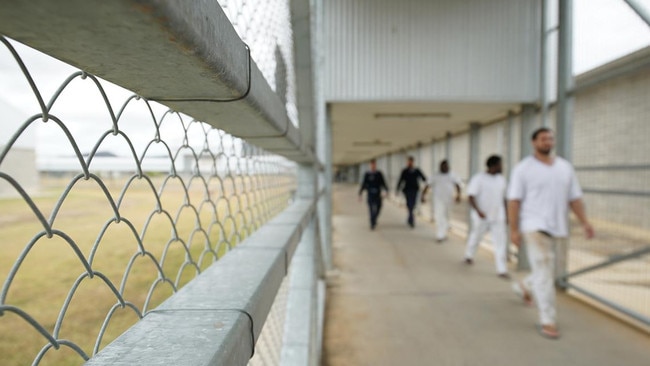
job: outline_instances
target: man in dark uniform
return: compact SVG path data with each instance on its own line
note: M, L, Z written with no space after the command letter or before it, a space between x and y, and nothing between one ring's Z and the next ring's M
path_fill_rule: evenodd
M403 184L402 191L405 195L408 212L408 225L413 228L415 226L413 212L415 207L419 189L419 180L426 182L426 178L422 172L418 168L414 167L414 158L410 155L407 160L407 166L401 173L396 189L398 193Z
M370 170L365 173L359 192L359 201L361 201L361 197L364 190L367 190L367 201L370 213L370 227L372 231L375 228L382 204L382 195L381 191L383 188L386 193L388 192L388 188L386 184L382 173L376 169L376 162L374 159L370 161Z

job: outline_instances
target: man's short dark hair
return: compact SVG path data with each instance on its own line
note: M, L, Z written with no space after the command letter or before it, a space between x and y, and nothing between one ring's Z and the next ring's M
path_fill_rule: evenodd
M502 160L500 156L496 155L492 155L487 159L486 164L488 168L490 168L499 164L501 161Z
M370 162L371 164L376 163L376 159L371 159Z
M407 158L407 160L412 161L414 161L415 160L413 156L411 155L410 154Z
M541 133L549 133L553 131L550 128L546 127L540 127L533 132L531 140L536 140L537 136Z

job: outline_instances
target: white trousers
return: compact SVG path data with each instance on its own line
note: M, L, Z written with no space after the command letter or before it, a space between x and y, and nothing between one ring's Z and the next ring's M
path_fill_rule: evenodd
M528 258L531 269L531 274L524 279L524 285L531 290L539 312L539 317L541 325L552 325L556 324L556 295L554 285L554 272L556 239L546 236L538 232L523 232Z
M434 204L434 218L436 226L436 239L441 240L446 238L449 230L449 204L439 199L435 199Z
M472 211L471 218L471 231L468 237L465 254L465 258L473 259L479 244L484 235L489 229L492 237L496 270L499 274L508 272L507 267L507 251L506 228L505 221L501 220L495 221L489 221L481 218Z

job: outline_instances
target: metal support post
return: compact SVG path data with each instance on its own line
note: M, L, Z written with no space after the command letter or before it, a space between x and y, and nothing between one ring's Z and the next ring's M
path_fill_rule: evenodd
M505 158L506 163L504 169L504 175L509 176L514 164L514 112L509 110L506 122L506 140L507 152ZM506 248L508 262L511 258L511 251L510 240L508 236L506 242L507 243ZM508 226L506 232L509 237L510 228Z
M505 170L508 176L514 165L514 140L515 142L514 135L514 112L508 110L508 114L506 122L507 134L506 138L507 154L505 158L506 162Z
M520 158L523 158L532 154L531 136L536 126L535 119L535 106L532 104L523 104L522 107L521 117L520 140Z
M564 0L560 1L559 16L559 35L557 95L557 129L556 134L557 142L556 149L558 155L564 157L567 161L572 161L572 122L574 99L572 94L574 85L574 81L572 73L572 0Z
M572 14L573 4L572 0L564 0L560 1L559 14L559 23L558 78L557 83L558 87L557 94L557 142L556 149L558 155L564 157L567 161L572 161L573 116L574 98L573 94L574 81L572 73L572 41L573 33ZM556 277L564 276L567 270L569 241L568 238L559 242L556 251L556 262L555 271Z
M541 0L541 28L540 51L540 78L539 82L540 90L540 106L541 110L540 112L542 124L544 126L548 126L548 59L547 61L548 55L548 4L547 0Z
M392 155L390 152L386 157L386 178L387 182L386 183L390 192L392 188L391 186L392 180Z
M451 140L452 136L451 132L447 132L446 134L445 141L445 159L450 160L451 160L451 144L452 144Z
M318 208L320 221L321 249L326 272L333 269L333 264L331 247L332 239L332 193L333 171L331 144L331 125L329 109L323 103L319 103L319 111L317 119L318 129L317 127L318 135L317 144L319 160L323 162L325 171L320 173L320 185L324 190L324 195L320 198Z
M469 154L469 175L470 177L478 172L480 168L479 156L480 138L480 124L477 122L472 122L470 124L470 128L469 135L470 133Z
M480 167L479 159L480 135L480 131L481 125L477 122L470 122L469 139L469 172L468 181L475 174L479 171ZM468 236L471 229L471 210L468 210L466 218L468 225Z
M438 173L439 167L436 151L436 143L434 139L431 143L431 168L432 176ZM433 190L429 190L431 191L430 196L428 200L430 203L430 221L433 222L434 220L434 214L435 214L433 198Z

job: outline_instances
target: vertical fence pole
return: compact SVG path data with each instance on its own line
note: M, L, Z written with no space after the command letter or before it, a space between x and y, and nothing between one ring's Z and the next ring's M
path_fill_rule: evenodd
M319 160L323 162L324 166L324 171L320 172L320 186L324 189L324 194L320 199L319 204L319 208L321 240L321 250L326 271L333 270L333 262L331 249L332 237L332 217L332 181L333 177L332 173L333 167L332 160L331 141L332 135L329 108L326 108L323 102L319 103L319 111L317 119L318 127L318 134L317 143Z
M557 107L557 155L564 157L567 161L572 161L573 116L574 100L573 92L574 82L572 71L572 45L573 27L572 0L561 0L559 10L558 74ZM556 248L556 260L555 271L556 276L563 276L567 270L568 249L569 241L566 239L561 241Z
M541 23L540 56L540 78L539 82L540 90L540 112L542 124L544 126L548 126L548 59L547 61L548 55L548 11L547 0L540 0L541 10Z

